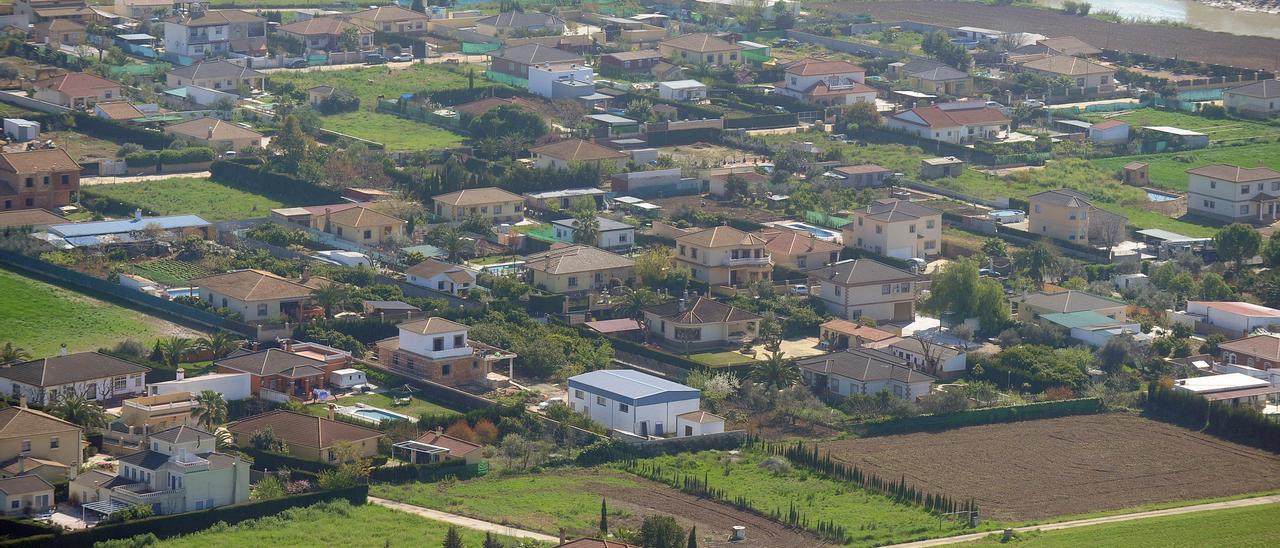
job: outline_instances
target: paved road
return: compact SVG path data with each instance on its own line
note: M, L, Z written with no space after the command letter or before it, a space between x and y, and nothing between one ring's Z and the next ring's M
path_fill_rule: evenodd
M209 171L199 171L195 172L191 172L164 174L156 174L125 176L111 176L85 177L80 180L81 186L86 186L112 184L140 182L144 181L170 179L178 177L205 178L212 176Z
M1166 516L1170 516L1204 511L1246 507L1280 503L1280 494L1252 498L1134 513L1087 519L1014 528L1016 532L1048 531L1106 524ZM994 532L987 532L970 534L895 545L889 548L920 548L953 544L980 540Z
M498 524L416 506L370 496L368 502L374 504L415 514L430 519L448 523L475 530L513 537L530 539L542 542L558 543L559 539L549 535L514 528Z

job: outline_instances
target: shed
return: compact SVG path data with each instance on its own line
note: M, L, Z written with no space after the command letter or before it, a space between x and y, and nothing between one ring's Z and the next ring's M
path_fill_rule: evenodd
M684 437L697 436L724 432L724 418L708 412L700 410L681 414L677 416L677 437Z
M920 175L922 179L934 179L946 177L957 177L961 175L963 171L964 162L960 159L953 156L946 157L929 158L921 160Z
M350 389L362 385L367 384L367 380L365 372L354 368L345 368L336 370L330 373L328 379L331 386L343 389Z

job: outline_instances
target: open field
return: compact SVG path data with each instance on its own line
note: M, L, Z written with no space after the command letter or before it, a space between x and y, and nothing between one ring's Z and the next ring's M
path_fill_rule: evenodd
M196 214L209 221L255 218L268 216L271 209L300 204L288 204L259 195L250 193L214 182L207 178L176 177L167 179L93 186L85 188L83 193L86 197L93 196L137 204L160 215L183 214Z
M357 111L322 117L322 128L364 139L381 143L390 151L398 151L449 148L458 146L464 141L462 136L437 126L397 117L391 114L362 111Z
M598 528L601 497L607 500L610 528L624 527L638 529L645 515L660 513L675 516L685 528L697 525L700 546L729 546L726 541L732 525L746 525L749 531L748 540L734 546L755 546L775 548L797 548L821 545L815 539L797 533L774 521L721 504L681 493L671 488L622 472L605 468L564 470L530 475L498 477L491 476L447 484L374 485L371 495L493 521L554 535L562 526L572 535L593 535Z
M161 258L134 264L128 267L127 272L148 278L153 281L170 286L184 285L191 279L213 274L204 268L194 263L173 259L165 259Z
M1274 518L1280 510L1275 504L1158 517L1101 525L1041 532L1021 533L1014 544L1018 546L1037 547L1077 547L1081 546L1127 548L1160 548L1172 546L1221 546L1250 547L1273 546L1280 542L1280 526ZM968 543L973 546L989 546L1004 545L996 538Z
M378 95L393 101L402 94L468 87L466 73L456 73L442 66L418 63L401 70L392 70L389 76L387 66L379 66L327 71L311 70L295 70L272 73L271 80L273 84L293 83L299 91L320 85L330 85L349 91L360 98L362 110L373 111L376 105Z
M290 509L276 515L240 522L232 526L215 527L201 532L165 540L158 546L175 547L198 547L221 548L229 546L317 546L335 547L402 546L440 546L445 536L449 525L396 510L369 504L357 506L342 501L317 504L309 507ZM483 533L464 528L458 528L465 546L480 546L485 538ZM501 538L505 544L512 545L513 539Z
M340 405L349 406L362 403L388 410L415 418L422 414L448 414L457 412L437 404L422 399L415 396L411 398L410 406L393 406L392 397L384 394L371 394L344 396L329 402ZM328 403L320 403L307 406L307 413L318 416L327 416L328 408Z
M1132 131L1139 131L1142 126L1171 126L1207 134L1211 141L1235 140L1259 137L1273 138L1280 135L1280 127L1272 126L1254 121L1234 119L1214 119L1187 113L1161 110L1152 108L1146 108L1130 111L1121 111L1117 113L1091 113L1083 116L1093 123L1105 120L1119 120L1129 123Z
M116 152L122 143L118 143L90 136L83 133L71 131L41 131L40 139L51 139L61 147L66 149L68 154L75 160L80 161L115 158Z
M686 357L692 360L714 368L725 367L752 363L758 360L740 352L730 350L728 351L704 352L691 354Z
M1239 146L1217 147L1192 151L1130 156L1090 160L1094 165L1118 173L1121 167L1130 162L1144 162L1149 164L1149 176L1155 186L1182 191L1187 191L1188 179L1186 170L1206 165L1223 163L1246 167L1256 167L1260 161L1268 167L1280 170L1280 143L1268 143Z
M195 331L148 315L8 271L0 269L0 307L0 343L9 342L25 349L35 358L55 355L64 341L71 352L92 351L130 338L148 344L155 338L176 335L187 337L200 336Z
M1103 414L953 429L942 433L922 433L827 442L821 446L834 457L889 478L904 476L920 489L976 499L985 520L1025 520L1132 507L1147 504L1232 495L1280 487L1280 456L1234 444L1204 434L1126 414Z
M1234 35L1197 29L1155 25L1112 23L1092 18L1069 15L1056 11L1024 7L986 5L975 2L950 2L923 0L891 0L874 2L853 1L812 4L811 8L851 14L867 14L880 21L897 21L910 20L924 23L953 26L972 26L998 30L1036 33L1051 36L1063 35L1063 29L1070 29L1069 33L1097 47L1255 69L1272 70L1276 68L1275 51L1280 51L1280 40L1253 36Z

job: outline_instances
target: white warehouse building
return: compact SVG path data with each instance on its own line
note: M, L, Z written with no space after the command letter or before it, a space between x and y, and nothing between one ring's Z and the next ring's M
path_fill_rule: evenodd
M633 370L598 370L568 378L568 403L572 410L588 415L591 419L609 428L643 436L684 435L697 435L723 432L723 419L711 416L719 420L718 425L709 423L700 408L700 390ZM700 429L682 432L675 429L682 416L699 418Z

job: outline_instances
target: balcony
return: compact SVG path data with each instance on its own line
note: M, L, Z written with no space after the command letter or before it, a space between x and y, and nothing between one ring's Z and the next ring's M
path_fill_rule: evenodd
M770 255L764 255L760 257L747 257L733 258L727 257L722 260L722 266L768 266L772 264Z

